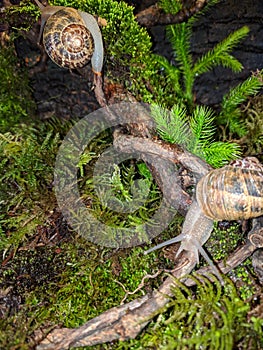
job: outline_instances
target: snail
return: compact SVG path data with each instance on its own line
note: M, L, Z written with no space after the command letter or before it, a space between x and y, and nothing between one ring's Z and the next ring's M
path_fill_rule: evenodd
M41 11L41 25L39 37L39 43L43 33L43 43L48 56L58 65L62 67L71 69L82 68L91 60L92 69L95 74L100 75L102 70L104 50L103 47L102 36L96 19L90 14L69 7L44 5L39 2L39 0L35 0L36 3Z
M213 229L213 221L246 219L253 218L263 215L263 166L255 157L248 157L241 160L236 160L220 169L216 169L212 170L202 177L198 183L196 189L196 197L193 201L187 214L183 226L181 234L150 249L144 252L146 254L160 248L178 242L182 243L176 255L177 256L184 250L192 253L197 264L199 261L199 252L212 268L216 275L221 279L219 272L205 251L202 246L209 238Z

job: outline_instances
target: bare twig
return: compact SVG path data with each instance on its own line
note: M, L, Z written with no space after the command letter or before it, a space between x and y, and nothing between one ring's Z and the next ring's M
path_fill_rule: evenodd
M163 141L136 137L128 135L119 135L119 137L114 140L114 144L115 148L125 153L140 152L141 154L154 155L158 157L169 161L176 164L180 164L186 168L193 173L197 180L206 174L211 168L207 163L200 158L187 151L178 145L174 144L167 143Z
M162 9L157 4L153 5L146 9L138 13L136 17L139 24L146 27L151 27L157 25L161 25L176 24L184 22L188 20L194 15L200 11L208 4L208 0L196 0L193 6L188 9L184 8L180 11L174 15L164 13Z
M103 89L103 79L102 75L99 75L94 73L94 91L96 99L101 107L106 107L107 104Z

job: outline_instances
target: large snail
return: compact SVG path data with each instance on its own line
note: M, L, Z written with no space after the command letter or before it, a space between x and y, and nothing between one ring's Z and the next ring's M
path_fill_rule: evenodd
M253 157L248 157L244 159L235 161L220 169L214 169L200 179L197 185L196 192L196 199L194 199L186 216L183 226L181 234L146 251L145 254L170 244L178 242L182 242L177 254L177 256L184 250L188 251L193 254L197 263L199 260L199 253L204 257L218 276L218 272L202 246L209 238L213 229L213 221L232 220L254 218L263 215L263 167L257 159Z
M92 69L95 74L100 75L102 70L104 53L101 33L96 19L90 14L72 8L60 6L45 6L37 0L35 1L41 11L41 25L39 38L39 42L43 33L43 43L46 51L50 58L59 66L71 69L80 68L84 67L91 59Z

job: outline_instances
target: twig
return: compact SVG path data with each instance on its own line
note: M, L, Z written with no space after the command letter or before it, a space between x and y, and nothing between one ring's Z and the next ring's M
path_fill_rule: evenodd
M97 101L101 107L106 107L107 104L103 89L103 79L102 75L99 75L94 73L94 90L95 96Z
M146 9L138 13L136 17L139 24L146 27L151 27L157 25L161 25L176 24L184 22L188 20L194 15L200 11L208 4L208 0L198 0L188 9L184 8L180 11L174 15L164 13L162 9L157 4L153 5Z
M154 315L168 303L172 295L171 288L175 280L171 277L168 277L158 290L153 292L152 295L147 295L131 302L108 310L99 316L89 321L81 327L74 329L55 329L45 338L41 344L37 346L37 350L62 350L70 347L89 346L106 342L118 339L121 340L127 340L136 337L146 325L150 322ZM190 273L196 263L188 259L183 258L180 265L173 275L177 278Z
M126 289L124 285L120 281L116 280L113 280L117 283L122 287L125 292L125 295L123 299L121 300L120 305L122 305L126 299L127 299L128 295L133 295L139 291L141 290L142 292L142 289L145 285L145 280L148 279L153 279L157 277L158 275L162 273L162 270L158 270L154 275L147 274L144 276L143 276L142 280L137 288L131 292Z
M174 144L167 143L163 141L136 137L128 135L123 135L118 136L114 141L114 147L119 150L125 153L140 152L141 154L158 156L158 157L163 159L168 160L176 164L180 164L186 168L194 174L197 180L206 174L211 168L207 163L200 158L187 151L178 145Z

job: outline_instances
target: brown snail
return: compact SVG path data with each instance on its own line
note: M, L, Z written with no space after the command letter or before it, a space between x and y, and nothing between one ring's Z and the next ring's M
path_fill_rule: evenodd
M263 215L263 167L257 159L253 157L248 157L244 159L235 161L220 169L214 169L200 179L197 185L196 192L196 199L194 199L186 216L183 226L181 234L146 251L145 254L170 244L178 242L182 242L177 254L177 256L184 250L188 251L193 254L197 263L199 260L199 253L204 257L217 275L220 275L205 251L202 246L209 238L213 229L213 221L232 220L254 218Z
M202 210L204 215L216 221L229 220L227 221L254 218L263 215L263 167L256 158L248 157L242 160L237 160L232 162L228 165L220 169L214 169L201 179L197 185L196 194L197 201Z
M50 58L58 65L62 67L71 69L82 68L91 60L92 68L94 73L100 75L102 70L104 53L101 33L96 19L91 15L85 12L80 11L73 8L60 6L45 6L37 0L35 1L41 11L41 25L39 38L39 42L43 33L43 43L46 51Z

